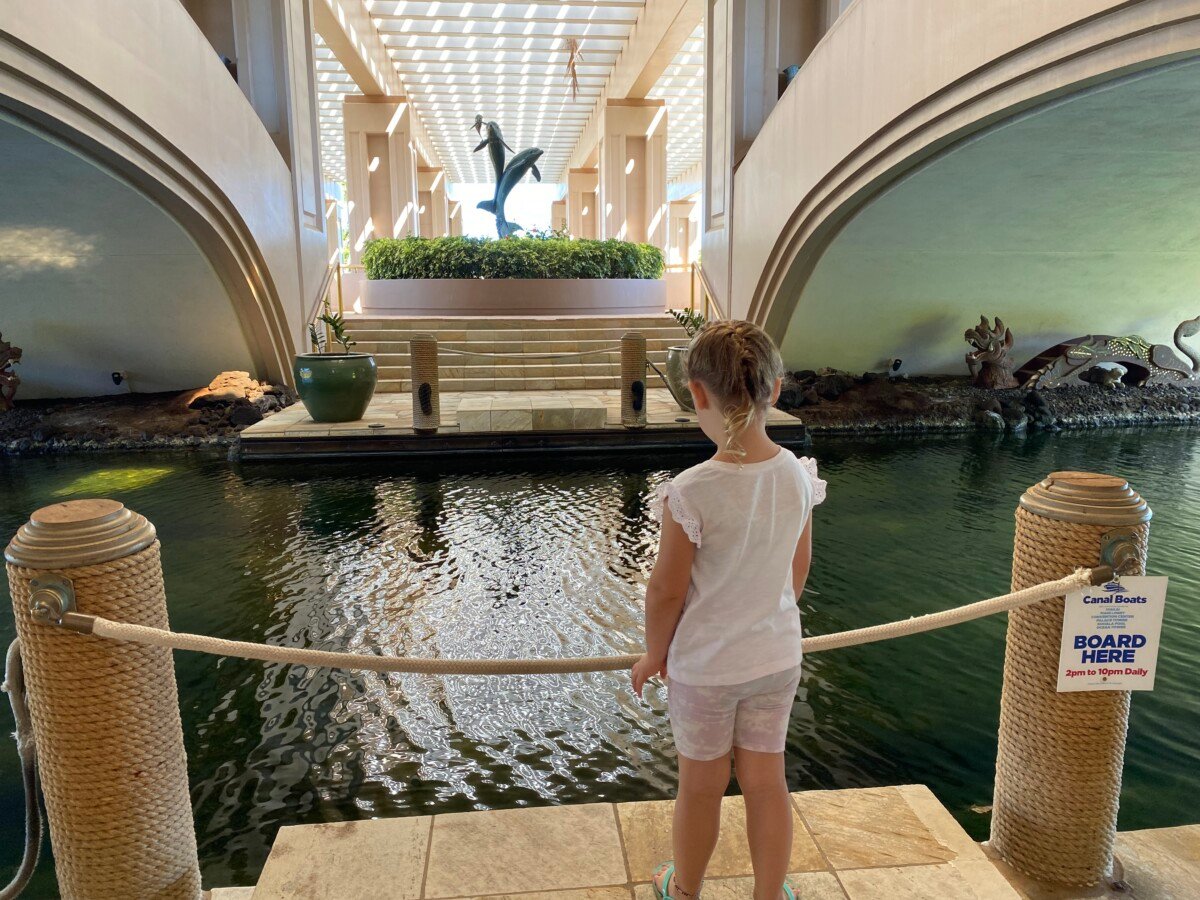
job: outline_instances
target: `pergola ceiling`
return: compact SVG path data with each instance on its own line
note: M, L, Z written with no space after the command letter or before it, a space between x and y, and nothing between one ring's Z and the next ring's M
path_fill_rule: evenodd
M673 182L701 159L703 150L704 96L704 30L702 22L683 44L649 94L651 98L662 99L666 102L668 130L667 151L668 182Z
M646 0L526 0L510 3L457 0L375 0L366 4L433 145L420 148L427 156L439 158L452 182L490 182L494 177L486 153L472 153L478 140L471 126L477 113L499 123L507 143L517 151L535 146L545 151L539 165L545 182L563 182L569 157ZM648 96L666 101L668 112L668 180L675 180L702 158L704 68L703 25L690 34ZM344 95L360 92L350 75L318 34L315 49L319 106L321 151L326 177L332 181L346 178L342 106ZM573 99L566 73L569 37L579 41L578 95Z
M360 92L351 77L319 35L314 33L315 47L314 51L318 96L318 111L321 155L324 178L329 181L345 181L345 147L342 104L345 94Z
M537 146L545 152L539 164L545 182L563 182L570 153L644 4L644 0L524 0L520 2L466 2L462 0L374 0L369 10L451 181L456 182L489 182L494 178L486 153L472 153L478 139L471 127L477 113L499 124L505 140L516 151ZM566 71L570 37L578 41L581 57L577 60L578 94L573 98Z

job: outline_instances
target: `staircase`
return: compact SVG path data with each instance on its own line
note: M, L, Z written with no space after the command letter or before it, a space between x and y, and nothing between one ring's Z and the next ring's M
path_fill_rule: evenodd
M409 336L415 333L432 333L438 338L439 351L460 350L487 353L574 353L618 346L623 335L631 330L645 334L649 359L661 369L665 363L667 347L687 344L685 332L667 315L655 316L595 316L571 318L395 318L367 317L351 319L348 330L358 342L355 351L374 353L379 370L378 393L411 391ZM620 352L614 351L558 360L466 356L439 352L441 392L547 390L616 389L620 387Z

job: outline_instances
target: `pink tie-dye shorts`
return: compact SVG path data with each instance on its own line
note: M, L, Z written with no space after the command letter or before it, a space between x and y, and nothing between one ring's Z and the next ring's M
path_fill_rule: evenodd
M733 747L768 753L783 752L791 713L801 675L801 667L796 667L736 685L697 686L684 684L671 679L668 683L668 709L676 747L682 756L699 761L716 759L728 754Z

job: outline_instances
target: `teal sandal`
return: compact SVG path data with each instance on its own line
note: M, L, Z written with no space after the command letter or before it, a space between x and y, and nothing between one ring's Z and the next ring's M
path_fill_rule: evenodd
M671 882L675 874L675 867L673 861L667 861L660 865L655 873L656 878L661 876L661 888L658 880L652 882L655 896L659 900L680 900L669 893ZM687 896L698 899L700 893L699 889L695 893Z
M789 881L785 880L783 888L786 900L797 900L793 889Z

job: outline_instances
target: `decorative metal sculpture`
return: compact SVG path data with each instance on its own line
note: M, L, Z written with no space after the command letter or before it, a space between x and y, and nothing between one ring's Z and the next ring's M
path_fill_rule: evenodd
M986 316L981 316L980 325L966 331L963 338L976 349L966 354L965 358L974 386L990 390L1016 387L1017 383L1013 376L1014 363L1008 355L1013 345L1013 337L1011 332L997 316L994 326L989 325Z
M493 199L478 202L477 207L495 215L498 237L505 238L524 228L518 224L507 220L504 213L504 206L510 192L529 171L539 183L542 177L535 163L544 154L541 149L531 148L517 153L505 166L505 150L512 150L504 141L499 126L493 121L485 122L482 115L477 115L473 126L483 139L475 148L474 152L487 148L496 178L496 186Z
M20 377L12 370L12 365L20 362L22 355L22 350L3 340L0 333L0 412L8 411L13 408L13 403L16 391L20 383Z
M1180 323L1175 330L1173 340L1176 349L1163 344L1152 344L1140 336L1089 335L1057 344L1032 359L1015 373L1021 384L1027 387L1050 388L1083 380L1081 376L1099 364L1119 364L1127 370L1125 381L1136 386L1151 384L1200 384L1200 355L1183 341L1200 333L1200 316Z
M579 87L577 65L584 60L578 41L574 38L567 38L566 47L568 58L566 66L566 73L567 79L570 84L573 101L577 99Z

